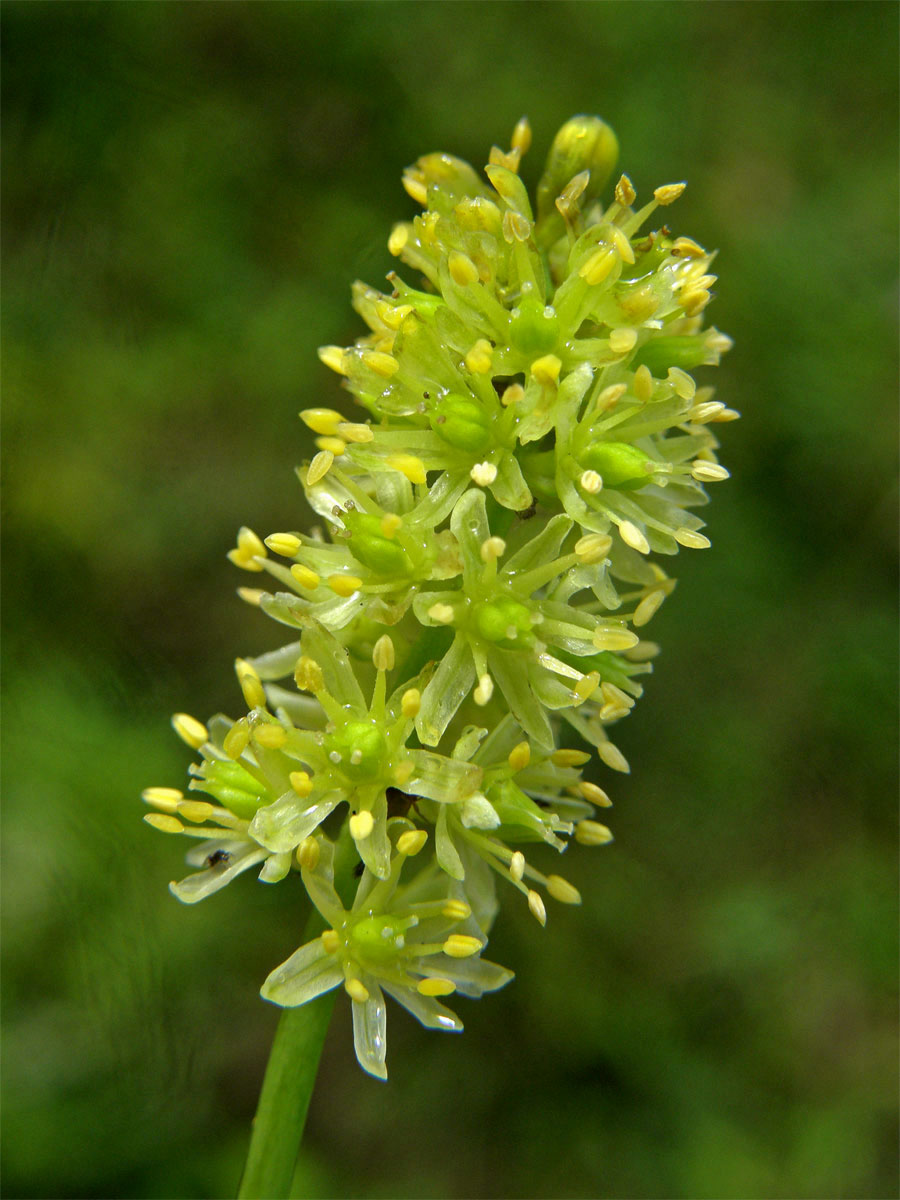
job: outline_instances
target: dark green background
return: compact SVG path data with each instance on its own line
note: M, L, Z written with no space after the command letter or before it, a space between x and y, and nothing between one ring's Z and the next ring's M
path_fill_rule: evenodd
M649 629L665 648L645 698L617 736L634 773L612 778L614 846L567 855L566 870L586 896L581 910L554 908L544 932L509 894L491 948L519 977L503 994L460 1006L468 1027L461 1039L424 1032L397 1009L389 1014L389 1085L376 1084L354 1066L346 1000L339 998L295 1187L299 1197L889 1197L897 1195L896 1078L895 418L897 6L873 3L282 3L7 3L3 4L5 429L4 1194L9 1197L213 1197L233 1195L276 1013L255 994L264 974L296 946L304 920L299 883L267 888L248 877L194 910L177 905L165 885L181 873L182 845L142 825L141 787L182 782L189 756L166 727L169 712L237 711L231 659L278 643L279 630L233 597L241 578L223 558L242 522L264 534L305 522L293 468L309 450L296 411L341 397L314 350L361 332L348 300L353 277L378 284L392 263L385 245L391 222L415 211L398 184L402 167L424 152L444 148L480 164L526 112L536 139L523 173L533 185L554 129L575 111L599 112L615 126L638 195L685 176L691 187L669 216L674 229L719 248L720 287L710 318L737 340L714 382L745 419L721 429L732 482L713 486L710 553L681 553L678 590Z

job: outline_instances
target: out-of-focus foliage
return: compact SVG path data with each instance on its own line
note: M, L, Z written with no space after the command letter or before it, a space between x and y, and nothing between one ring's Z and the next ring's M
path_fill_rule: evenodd
M306 912L249 878L194 911L177 905L162 883L181 874L180 848L141 825L140 788L181 783L188 756L165 727L166 713L236 707L230 659L274 645L279 633L235 598L236 573L223 558L242 522L264 532L305 524L291 467L310 449L296 411L336 400L336 385L314 348L357 336L347 288L355 276L377 284L392 263L384 242L391 222L414 211L397 183L403 165L436 148L479 162L486 136L503 143L524 111L535 129L534 171L555 128L575 111L599 112L614 125L639 194L667 178L691 181L673 221L720 249L721 294L709 314L737 343L713 383L745 419L724 429L724 460L734 472L710 514L714 553L678 560L681 585L650 628L665 649L641 707L618 738L634 770L616 789L614 848L566 863L585 907L555 912L552 931L511 913L498 929L491 952L518 965L518 982L487 1005L463 1007L464 1039L436 1039L398 1018L389 1089L359 1076L345 1028L327 1046L295 1186L297 1196L870 1197L896 1195L895 521L896 7L877 3L50 4L10 0L3 6L5 607L4 670L4 1193L11 1197L185 1197L233 1195L276 1014L255 995L258 981L297 944Z

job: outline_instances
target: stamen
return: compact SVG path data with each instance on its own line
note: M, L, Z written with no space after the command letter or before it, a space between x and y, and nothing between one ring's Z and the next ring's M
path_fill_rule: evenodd
M412 719L418 715L421 702L421 694L418 688L412 688L405 691L401 698L401 709L402 715L408 719Z
M523 878L526 862L524 855L521 851L515 851L512 855L509 866L510 875L516 882L520 882Z
M171 814L157 813L144 814L144 821L159 831L167 833L180 833L184 832L184 826L178 818Z
M612 807L612 802L608 795L603 789L593 782L582 780L579 785L579 790L582 796L589 802L597 805L601 807Z
M177 810L177 806L184 798L184 794L180 789L164 787L148 787L141 792L142 798L145 802L166 813L174 814Z
M317 352L320 360L325 365L337 373L342 375L346 373L344 366L344 349L335 345L327 345L319 348Z
M188 745L197 750L209 740L208 730L203 724L188 714L178 713L171 718L171 724L177 735Z
M580 893L576 887L563 878L557 875L548 875L546 883L548 894L561 903L573 905L580 905L582 901Z
M374 350L363 350L361 356L363 363L376 374L382 378L389 379L399 370L399 361L389 354Z
M576 823L574 836L577 843L587 846L596 846L608 844L613 840L613 835L607 826L592 820L582 820Z
M483 947L483 943L478 937L460 934L451 934L443 944L443 952L453 958L466 958L478 953Z
M488 374L492 371L493 359L493 346L485 339L478 339L465 356L465 364L470 371L477 374Z
M266 707L266 695L259 676L253 666L244 659L238 658L235 662L234 667L243 696L250 709Z
M373 663L378 671L388 671L393 670L395 663L395 650L392 638L387 634L383 634L376 642L373 649Z
M407 226L403 224L397 224L393 228L389 237L387 245L390 253L395 257L400 255L408 242L409 235L409 231Z
M563 768L582 766L590 761L591 755L581 750L569 749L563 749L555 750L551 756L551 762L556 766Z
M616 185L614 195L616 201L622 208L630 208L636 198L636 192L628 176L623 174Z
M448 267L452 280L460 287L465 287L478 281L478 272L476 266L468 256L458 251L452 251L448 258Z
M307 798L311 793L313 789L313 782L310 776L306 771L300 770L289 773L289 781L292 788L301 799Z
M659 205L664 206L668 206L680 197L686 188L687 184L683 182L664 185L659 187L654 190L654 197Z
M582 536L574 545L574 552L582 562L589 565L604 561L612 546L612 539L609 535L593 533Z
M592 643L595 648L602 651L616 651L625 650L638 644L640 637L624 627L599 626L595 629L592 639Z
M531 374L539 383L545 386L552 386L556 384L562 367L562 362L558 357L552 354L548 354L535 360L531 365Z
M546 909L542 897L532 889L527 892L528 905L532 914L539 922L542 926L546 926Z
M504 554L506 549L506 543L502 538L495 536L490 536L481 544L480 551L482 561L486 563L494 562Z
M340 946L340 937L336 930L332 929L327 929L321 935L321 939L323 946L327 953L332 954L336 953Z
M315 660L308 656L301 656L296 665L294 675L295 681L299 690L315 693L324 689L324 675L320 666Z
M624 520L618 526L620 535L625 543L642 554L647 554L650 550L649 542L640 529L629 520Z
M411 760L407 760L398 764L393 769L392 776L396 785L401 788L409 781L415 770L415 763Z
M612 352L617 355L623 355L628 353L635 347L637 340L637 334L636 330L629 328L619 328L611 331L609 338L609 345Z
M597 286L605 280L619 260L618 256L610 246L604 246L597 249L579 268L578 274L590 286Z
M627 760L620 750L612 743L608 741L603 741L597 748L597 753L604 763L612 769L624 773L630 773L630 767Z
M632 383L632 390L636 398L642 403L646 403L651 400L653 393L654 383L652 374L646 364L642 364L635 373Z
M345 990L352 1000L359 1003L366 1003L369 998L369 992L359 979L352 978L345 981Z
M489 702L493 694L494 688L493 680L489 674L485 673L480 677L479 682L473 692L473 698L476 704L483 707Z
M374 441L374 433L370 425L363 423L342 422L338 427L337 433L344 441L355 444L366 444Z
M312 431L318 434L332 436L336 434L338 426L344 419L343 415L335 410L324 408L311 408L300 412L300 418Z
M193 823L199 824L209 819L216 812L213 805L205 801L185 800L178 805L178 815Z
M661 606L665 598L665 590L657 589L647 594L636 607L632 622L635 627L641 627L647 624L652 618Z
M246 748L250 739L250 730L246 719L242 719L234 723L224 737L223 742L223 748L226 754L230 759L235 760L239 758Z
M236 590L240 599L249 604L258 607L262 598L267 594L265 590L261 589L253 589L239 586Z
M456 986L451 980L442 978L424 978L417 985L417 990L421 995L433 997L444 996L452 994L456 990Z
M358 813L351 816L349 822L349 830L352 838L356 841L363 840L369 836L374 828L374 819L371 812L367 810L363 810Z
M381 530L385 537L392 540L403 524L402 518L398 515L393 513L387 513L382 519L380 523Z
M589 699L595 692L600 682L600 676L598 672L592 671L582 677L574 686L573 691L579 703L583 703Z
M699 481L721 481L730 478L730 474L728 470L720 464L698 459L694 464L691 471L693 478Z
M346 444L342 438L336 436L332 437L323 436L316 439L316 445L322 451L326 451L330 452L336 457L342 456L346 450Z
M710 539L701 533L684 528L679 528L674 531L673 535L676 541L681 545L687 548L709 548L711 544Z
M421 459L413 455L400 453L387 456L385 463L389 468L399 471L413 484L420 485L426 483L426 471Z
M516 745L510 752L508 756L508 763L514 772L520 771L527 767L531 758L531 749L528 741L523 741Z
M623 383L609 385L599 393L595 402L595 407L598 412L603 412L611 409L627 390L627 385Z
M338 574L333 574L328 579L328 586L339 596L343 598L348 598L351 596L363 586L363 580L357 576Z
M483 462L474 465L471 469L470 473L470 477L476 485L483 487L489 486L495 482L498 472L497 468L494 464L487 462Z
M595 470L586 470L581 474L579 482L582 489L589 494L597 494L602 490L603 484L602 478Z
M504 391L501 397L501 404L505 407L509 407L520 402L524 397L524 389L519 383L515 383L508 386Z
M458 921L463 921L468 919L471 914L471 908L469 904L464 901L457 899L449 899L443 904L442 913L447 919Z
M284 533L276 533L268 536L265 540L265 544L272 552L284 557L293 557L301 547L301 539L294 534Z
M313 590L319 586L320 582L320 577L317 573L306 566L301 564L294 564L290 569L290 573L300 586L308 590Z
M401 834L397 842L397 850L400 854L412 857L418 854L426 844L428 837L427 830L408 830Z
M274 750L281 749L287 741L287 734L284 728L279 724L266 723L256 726L253 731L253 739L261 747Z
M451 605L441 602L436 602L427 611L427 615L434 621L439 624L451 624L454 619L455 611Z
M306 482L307 486L311 487L320 482L332 467L334 461L334 457L333 453L327 450L322 450L314 456L307 471Z

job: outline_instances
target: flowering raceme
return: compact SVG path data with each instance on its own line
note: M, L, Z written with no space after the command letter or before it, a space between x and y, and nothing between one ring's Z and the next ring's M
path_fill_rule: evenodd
M356 1054L365 1071L385 1078L385 992L433 1029L459 1030L462 1023L440 1000L456 992L474 997L504 985L512 973L482 957L497 909L496 878L518 890L541 925L546 922L545 895L566 905L581 902L574 885L525 858L529 846L604 845L613 836L594 811L611 803L601 785L583 778L594 748L602 769L630 770L608 730L631 711L657 647L639 634L674 586L658 559L709 544L696 511L708 501L703 485L726 478L710 426L737 417L691 377L694 368L716 364L731 341L702 320L713 282L711 255L692 239L647 223L682 194L684 183L663 185L640 207L628 176L620 176L605 207L600 197L617 157L617 139L598 117L570 120L555 136L533 207L517 169L532 137L526 120L515 127L509 152L493 148L484 178L450 154L428 154L405 172L403 184L421 212L393 228L387 246L419 278L410 284L391 272L387 293L356 283L352 302L371 331L350 348L324 347L319 354L365 411L355 419L329 407L302 412L319 450L298 475L323 528L258 537L245 527L229 556L236 567L272 579L271 589L240 588L242 597L294 632L283 649L234 664L247 712L236 719L174 717L175 731L200 754L189 786L211 800L190 799L174 788L147 788L153 827L199 839L187 862L198 870L170 887L182 902L198 902L253 866L269 884L298 874L327 928L268 975L261 994L276 1004L295 1007L340 984L351 998Z

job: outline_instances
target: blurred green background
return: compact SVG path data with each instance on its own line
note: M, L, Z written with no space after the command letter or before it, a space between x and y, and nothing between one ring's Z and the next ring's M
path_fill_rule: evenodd
M224 556L242 522L263 534L305 522L293 468L309 450L296 411L341 396L314 350L361 332L348 300L351 279L383 280L390 223L413 212L398 175L420 153L443 148L481 164L527 112L536 138L522 174L533 185L555 128L576 111L599 112L615 126L638 195L675 178L691 181L669 224L719 249L720 286L709 317L737 341L713 382L744 421L721 428L732 482L713 487L710 554L681 554L678 591L650 627L665 649L643 701L617 736L634 773L612 778L614 846L570 854L566 870L586 896L581 910L554 909L546 931L508 902L492 940L493 956L517 969L516 983L480 1004L462 1002L465 1036L444 1039L391 1011L388 1086L355 1067L346 1000L338 1001L295 1184L301 1197L891 1197L896 1195L896 513L897 5L873 3L7 3L3 4L5 557L3 898L4 1194L8 1197L225 1197L233 1194L277 1013L256 996L261 978L296 946L305 917L299 887L266 888L249 877L194 910L177 905L165 885L182 871L182 845L142 825L141 787L181 784L190 754L168 731L167 714L237 709L231 659L278 644L280 630L234 598L240 579Z

